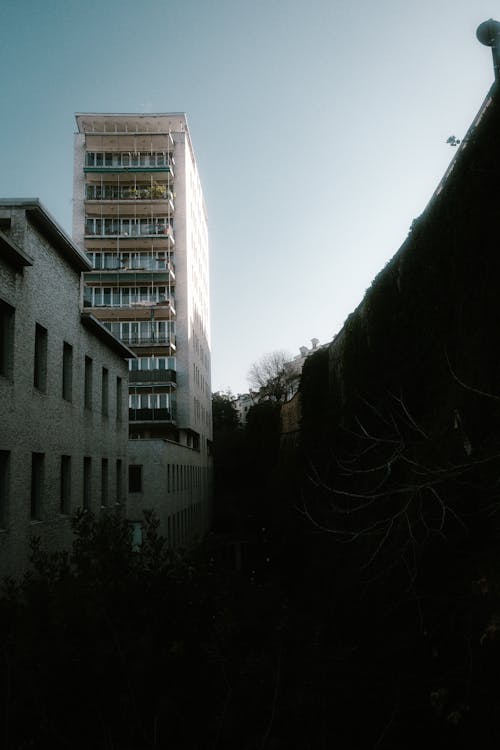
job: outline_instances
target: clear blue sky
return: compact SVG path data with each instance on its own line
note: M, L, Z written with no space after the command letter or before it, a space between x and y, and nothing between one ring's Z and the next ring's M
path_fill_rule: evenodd
M0 7L0 69L2 73L2 104L0 122L0 197L39 197L64 228L71 233L74 111L183 111L187 113L208 207L211 247L213 389L247 390L246 374L251 364L263 354L281 348L293 354L314 336L324 343L335 334L362 297L371 280L404 240L413 218L421 213L454 152L445 142L449 135L463 136L494 78L490 50L475 41L476 25L491 17L500 19L499 3L476 0L357 0L89 0L2 0Z

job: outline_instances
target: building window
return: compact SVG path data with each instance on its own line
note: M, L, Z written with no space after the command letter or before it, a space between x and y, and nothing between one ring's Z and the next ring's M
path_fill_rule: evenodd
M35 334L34 367L34 378L33 382L35 387L42 392L46 392L47 380L47 329L36 323Z
M102 379L101 402L102 416L108 416L109 392L109 374L107 368L103 367L102 370Z
M121 505L122 499L122 460L117 458L116 463L116 503Z
M44 464L45 454L41 453L32 453L31 474L31 513L30 511L31 520L41 520L42 514L44 483Z
M62 386L62 398L70 402L72 401L72 391L73 369L73 347L65 341L63 344L63 363Z
M10 477L10 451L1 450L0 453L0 528L5 528L7 525L8 505Z
M116 418L118 422L122 422L122 408L123 400L122 381L122 377L117 377L116 382Z
M102 458L101 463L101 506L103 507L107 506L108 502L108 458Z
M13 372L14 335L14 308L0 300L0 375L12 380Z
M142 465L129 465L129 492L142 492L142 478L143 480L142 472L143 468Z
M71 456L67 455L61 455L60 478L60 514L69 514L71 505Z
M90 511L91 503L91 457L84 457L83 474L83 508Z
M85 356L84 383L84 408L90 410L92 409L92 400L93 382L92 384L93 376L93 363L92 358Z
M141 547L143 539L142 528L142 524L139 522L130 522L130 525L132 533L132 544L133 550L137 551Z

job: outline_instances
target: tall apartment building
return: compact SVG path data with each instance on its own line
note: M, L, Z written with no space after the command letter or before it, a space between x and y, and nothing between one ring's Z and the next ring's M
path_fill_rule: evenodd
M157 510L166 528L174 506L187 517L171 523L179 527L172 537L177 541L190 535L189 506L201 502L200 521L195 527L206 526L210 476L211 415L208 228L202 190L185 114L170 114L77 114L74 159L74 208L73 239L91 262L94 269L85 275L84 307L135 352L137 359L130 363L129 409L131 492L141 502ZM154 454L158 457L149 470L151 482L148 487L147 467ZM167 487L177 499L163 497Z

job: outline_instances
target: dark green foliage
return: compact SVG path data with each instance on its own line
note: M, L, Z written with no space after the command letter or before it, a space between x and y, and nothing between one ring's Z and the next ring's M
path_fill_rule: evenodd
M238 413L233 400L230 394L218 393L214 393L212 397L212 407L213 429L215 433L231 432L237 429L239 425L238 417Z
M314 445L323 444L331 428L332 415L329 406L331 400L329 378L329 348L324 348L309 356L304 363L299 391L302 405L302 420L301 424L302 434L312 450Z
M202 748L242 746L241 722L250 721L245 736L263 738L268 717L266 705L273 690L274 638L282 614L275 610L271 584L259 584L254 577L238 576L214 564L213 553L200 550L192 557L170 552L157 532L157 522L147 515L143 547L134 551L127 523L117 516L97 518L83 513L75 519L75 543L71 554L49 554L34 542L32 571L19 585L7 581L0 605L0 633L3 644L0 729L6 748L118 747L127 750L156 747Z
M232 526L234 520L238 513L237 503L235 503L235 489L241 481L242 473L245 460L244 445L244 432L239 423L237 411L231 394L215 393L212 397L214 473L214 488L216 501L214 505L214 525L217 531L223 531Z
M248 465L254 477L254 484L261 484L275 465L278 459L280 430L280 405L270 401L264 401L251 407L248 411L245 434Z

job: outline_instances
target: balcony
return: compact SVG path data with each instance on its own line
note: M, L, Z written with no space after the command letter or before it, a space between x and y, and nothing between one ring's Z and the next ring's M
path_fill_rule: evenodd
M100 166L85 166L83 169L85 173L120 174L142 174L145 176L151 173L153 173L167 177L173 178L174 174L173 163L157 166L108 166L104 165Z
M129 371L129 383L166 383L174 385L176 382L176 371L171 369L156 369L154 370L133 370Z
M116 284L131 285L135 286L146 283L150 286L153 281L154 285L165 284L175 281L175 275L172 273L166 273L164 269L158 270L151 268L148 274L145 270L131 271L113 271L109 269L101 269L85 273L85 282L90 286Z
M127 346L132 347L167 347L173 351L176 351L176 343L175 336L163 336L139 337L132 336L128 337L121 337L121 341Z
M158 212L167 213L172 216L175 212L175 206L172 192L166 188L162 190L153 188L122 189L117 187L88 185L85 201L87 215L92 216L116 216L129 214L133 205L134 216L151 216L152 206Z
M175 165L175 161L169 152L165 151L151 152L147 153L141 152L111 151L107 152L95 151L87 151L85 161L84 172L89 173L95 172L112 173L118 173L129 172L133 173L142 172L148 173L153 172L169 172L173 175L173 169Z
M164 408L136 408L138 409L129 408L129 421L132 422L175 422L175 417L171 411L171 410Z
M86 312L91 312L101 319L110 321L123 319L123 318L140 321L147 320L172 320L176 316L176 312L175 308L167 302L145 303L137 303L127 306L118 306L114 305L96 304L84 299L84 308Z
M96 276L96 274L110 274L105 277L122 282L141 276L141 272L155 272L155 280L175 280L175 263L169 259L172 255L164 251L160 253L142 252L96 252L88 251L87 256L88 260L92 263L93 269L90 274ZM147 279L150 280L150 274Z
M158 237L168 240L170 245L175 245L172 226L164 221L158 220L158 221L147 219L123 219L119 220L107 219L98 219L90 217L86 219L85 230L85 236L87 239L98 238L117 238L124 239L145 237L146 238Z
M162 201L167 200L172 203L173 210L173 192L164 185L135 185L121 186L114 184L94 184L88 183L86 187L86 200L91 201L121 201L158 200Z

